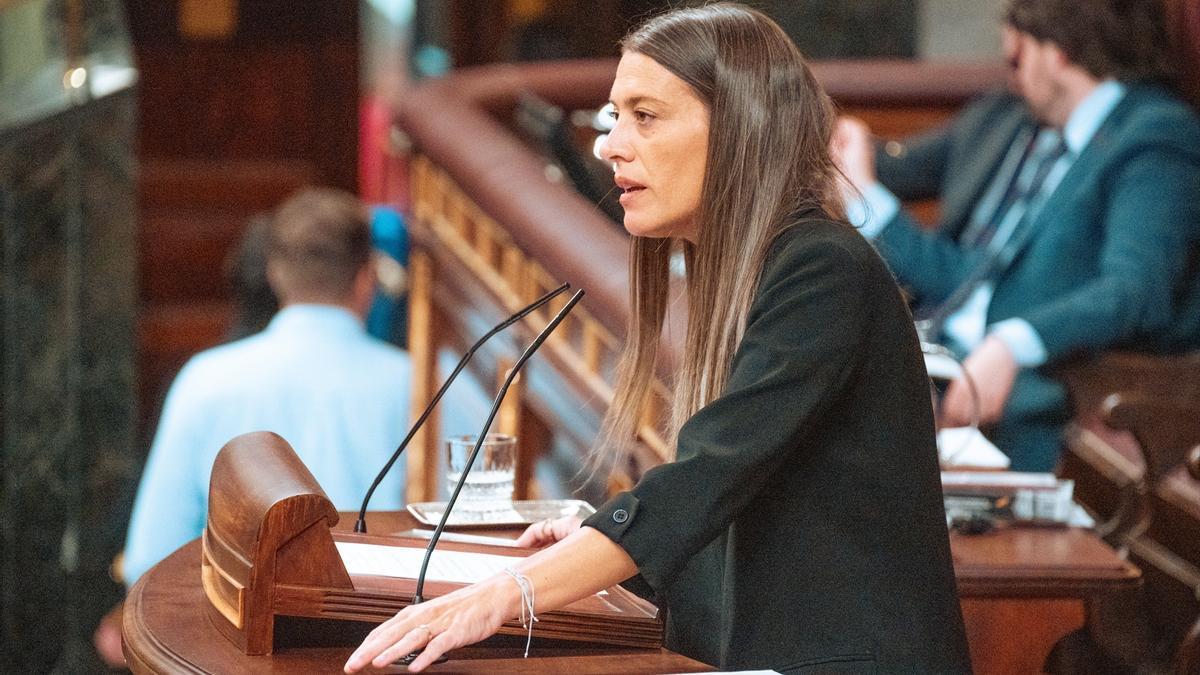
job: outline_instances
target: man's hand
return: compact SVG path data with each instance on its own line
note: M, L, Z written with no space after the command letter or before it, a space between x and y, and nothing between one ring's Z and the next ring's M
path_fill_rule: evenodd
M972 378L978 391L980 402L980 425L991 425L999 420L1013 387L1019 368L1010 350L999 338L990 335L963 361L963 368ZM965 426L971 423L973 405L970 390L964 378L960 376L952 381L943 397L940 423L942 427L952 427Z
M877 181L875 169L876 153L870 129L863 121L853 117L842 116L838 119L831 142L830 152L838 167L860 192Z

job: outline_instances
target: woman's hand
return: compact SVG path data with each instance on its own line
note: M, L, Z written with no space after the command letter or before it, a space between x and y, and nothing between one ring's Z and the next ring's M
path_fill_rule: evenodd
M376 668L382 668L411 653L420 650L420 654L409 667L410 672L420 672L449 650L481 641L496 633L504 622L519 613L520 594L517 585L508 577L499 576L424 603L407 607L373 630L348 660L344 668L346 673L357 672L369 664Z
M580 518L573 516L568 516L555 519L548 519L536 522L529 526L516 541L516 546L529 547L542 547L550 545L562 540L579 529L582 522Z
M519 616L522 609L522 594L517 582L506 574L500 574L474 585L418 605L407 607L371 632L346 663L345 672L354 673L369 665L381 668L414 651L423 650L408 669L414 672L422 670L447 651L483 640L498 631L504 621ZM636 564L620 546L595 529L579 527L578 518L561 518L545 526L546 538L571 530L559 544L534 553L513 567L536 593L535 612L551 611L611 586L638 573ZM527 541L535 541L540 532L535 531Z

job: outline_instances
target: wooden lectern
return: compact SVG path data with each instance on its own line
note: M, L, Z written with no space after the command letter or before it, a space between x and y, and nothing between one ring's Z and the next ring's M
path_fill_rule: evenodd
M293 624L279 617L381 623L412 602L416 579L349 574L334 542L351 542L424 549L428 542L419 538L393 537L330 531L340 517L321 487L282 437L266 431L239 436L225 445L216 458L210 479L208 521L203 534L200 571L208 620L245 655L270 654L277 642L295 643L296 639L284 634ZM650 649L662 647L662 626L655 606L616 586L604 592L540 616L533 632L538 637ZM453 550L509 556L518 559L532 552L525 548L441 542L437 550ZM426 596L441 596L463 585L428 579ZM524 635L526 631L516 620L505 624L500 634Z

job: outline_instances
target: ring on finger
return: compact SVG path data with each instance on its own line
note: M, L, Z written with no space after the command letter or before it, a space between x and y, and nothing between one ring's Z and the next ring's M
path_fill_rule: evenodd
M412 630L423 630L428 636L427 640L432 640L435 635L431 627L427 624L421 624L417 626Z
M542 524L541 533L543 537L549 536L553 534L553 523L552 519L543 519Z

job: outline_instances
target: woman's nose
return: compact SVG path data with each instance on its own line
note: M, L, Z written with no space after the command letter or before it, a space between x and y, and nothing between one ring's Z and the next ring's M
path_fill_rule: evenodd
M630 157L630 151L629 146L625 139L625 134L623 126L619 121L614 127L604 138L599 147L599 154L602 159L608 162L613 163L620 161L629 161Z

